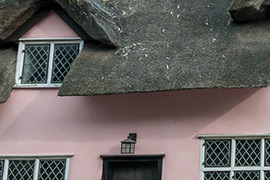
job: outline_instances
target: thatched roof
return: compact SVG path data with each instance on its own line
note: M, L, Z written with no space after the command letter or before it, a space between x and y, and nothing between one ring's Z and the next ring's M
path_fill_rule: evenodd
M99 4L92 0L91 1L81 0L83 1L71 0L6 0L0 4L0 13L1 17L0 24L0 40L11 41L15 41L28 30L43 17L50 12L45 9L51 9L57 7L59 4L65 11L76 23L88 35L93 39L100 41L104 43L114 45L118 45L119 40L119 34L117 30L119 27L119 21L116 15L117 11L112 12L103 8ZM63 14L57 14L60 16ZM70 25L68 21L66 23Z
M11 48L9 49L0 49L0 103L1 103L5 102L8 98L15 82L15 77L14 79L15 74L15 70L16 56L16 51Z
M118 45L120 33L119 32L119 23L118 16L116 16L117 11L110 11L103 8L97 3L93 1L61 0L5 0L0 2L0 75L0 103L5 102L9 96L10 93L15 82L15 70L16 52L10 46L10 44L15 45L19 38L41 19L50 12L51 9L55 10L58 15L64 19L69 26L86 41L91 41L96 40L105 44L116 46ZM102 25L106 23L106 26Z
M58 95L63 96L125 93L134 92L146 92L203 88L244 88L269 86L270 78L270 60L269 56L270 48L270 20L267 19L269 15L269 0L234 0L214 0L198 0L194 1L186 0L173 0L161 1L149 0L145 1L131 0L26 0L5 0L0 6L0 13L3 17L0 21L0 43L16 41L19 35L31 27L31 23L26 23L32 16L32 24L40 18L36 13L40 7L47 3L58 3L83 31L83 36L100 41L86 43L83 50L76 60L61 87ZM251 21L246 23L236 23L236 21ZM243 16L247 18L241 20Z
M105 94L136 92L146 92L204 88L240 88L263 87L268 86L270 81L270 45L270 20L253 21L243 24L236 24L228 13L232 0L204 0L192 1L188 0L170 1L161 1L157 2L153 0L143 1L136 1L124 0L120 1L112 0L111 4L116 4L123 13L122 19L124 26L122 34L122 45L117 49L106 49L92 45L86 45L68 74L60 90L59 95L82 95ZM239 7L237 11L242 11Z
M231 6L230 8L230 12L232 16L233 19L239 22L244 22L254 20L265 19L269 17L269 10L270 0L235 0Z

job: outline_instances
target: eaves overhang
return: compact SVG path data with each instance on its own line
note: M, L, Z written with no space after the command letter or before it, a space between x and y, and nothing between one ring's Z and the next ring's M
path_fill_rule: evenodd
M192 1L188 0L174 1L164 1L157 3L153 0L142 2L122 1L114 1L110 3L117 3L118 10L123 12L124 30L122 36L122 45L115 49L93 44L87 44L77 59L63 83L59 92L59 96L80 96L142 92L167 91L189 89L224 88L244 88L267 87L270 83L270 45L270 20L266 19L253 20L246 23L237 23L228 12L233 0L218 0Z

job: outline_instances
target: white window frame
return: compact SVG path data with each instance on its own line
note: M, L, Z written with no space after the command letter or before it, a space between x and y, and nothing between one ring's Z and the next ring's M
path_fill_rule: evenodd
M33 180L38 180L39 166L40 160L64 160L66 161L65 168L64 180L68 180L68 176L70 163L70 158L74 155L72 154L58 154L50 155L44 154L46 155L0 155L0 161L4 161L3 180L7 180L8 176L9 165L9 161L14 160L35 160L35 162Z
M269 140L270 138L270 134L266 133L266 134L244 134L228 135L230 134L222 135L198 135L198 138L201 138L200 149L200 173L199 180L204 180L204 173L207 172L230 172L230 180L234 180L234 172L237 171L259 171L260 173L260 180L264 180L264 171L270 171L270 166L265 166L265 139ZM231 147L230 166L228 167L205 167L204 165L205 153L205 145L204 145L206 140L231 140ZM257 140L260 139L261 143L260 166L235 166L235 157L236 151L235 153L236 140L249 140L249 139L253 140Z
M80 53L83 47L84 43L82 39L80 38L34 38L36 39L28 38L22 38L20 39L19 40L19 46L17 54L17 61L16 68L15 83L14 87L17 88L41 88L60 87L62 83L51 83L51 80L53 65L54 49L56 44L79 44L79 53ZM35 45L39 44L42 45L46 45L44 44L50 45L49 63L48 66L47 83L41 84L23 84L21 83L21 79L23 71L24 59L24 55L25 45L29 45L27 44L31 44Z

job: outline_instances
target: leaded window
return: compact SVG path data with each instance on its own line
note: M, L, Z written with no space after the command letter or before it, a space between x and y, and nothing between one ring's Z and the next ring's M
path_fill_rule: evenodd
M0 180L4 179L3 178L4 165L4 161L2 159L0 162Z
M25 46L24 55L25 53L24 59L22 76L21 81L22 84L35 83L46 83L47 81L48 64L49 60L49 54L50 46L48 45L27 45Z
M235 177L235 179L239 179L240 180L240 179L247 180L260 180L260 172L258 171L236 171L235 173L234 171Z
M33 178L34 174L34 170L35 162L34 160L10 160L9 163L8 171L8 175L7 179L10 180L29 179L29 180Z
M265 140L265 165L270 166L270 140Z
M76 58L79 52L79 44L57 44L56 46L55 44L55 49L53 65L52 76L51 83L61 83L64 79L70 68L72 64Z
M214 172L205 172L205 180L229 180L230 178L230 172L223 171L219 172L218 171Z
M238 166L259 166L260 164L260 160L261 144L261 140L236 140L235 161L235 165Z
M17 66L16 79L16 86L21 87L56 87L60 86L65 77L69 71L72 65L82 48L83 41L79 40L59 41L27 41L25 40L20 42L19 47Z
M47 157L42 157L38 158L30 157L29 158L21 157L15 158L17 157L11 157L13 158L9 158L0 160L0 180L67 180L67 175L69 160L69 158L61 157L55 157L51 158Z
M39 178L37 179L42 180L48 180L46 179L55 180L64 180L65 170L65 164L66 164L65 160L41 160L40 163Z
M205 162L205 166L210 167L226 167L230 166L230 153L231 141L227 140L218 140L214 141L205 141Z
M237 137L230 137L228 136L217 138L218 137L212 138L208 135L207 138L202 138L201 157L201 171L200 180L270 180L270 140L269 136L260 138L259 136L255 137L249 137L245 138Z
M265 178L265 180L270 180L270 171L266 171L264 172Z

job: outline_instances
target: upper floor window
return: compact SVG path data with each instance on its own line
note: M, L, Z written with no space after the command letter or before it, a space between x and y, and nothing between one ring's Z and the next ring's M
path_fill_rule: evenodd
M20 41L19 46L17 63L16 84L17 87L56 87L60 86L71 66L81 50L83 45L83 41L79 38L70 38L66 39L61 39L49 40L51 39L43 40L24 40Z
M201 171L200 180L270 180L270 137L242 137L232 137L210 138L202 139L201 156Z
M24 34L20 35L19 42L19 46L17 58L16 81L15 87L59 87L70 69L72 64L82 49L83 45L83 40L78 34L83 35L83 32L69 16L61 9L51 10L45 8L45 9L39 11L46 13L45 17L40 14L34 18L40 18L39 23L31 24L33 20L29 20L28 26L33 26L29 29L24 29L18 30L19 35L22 30ZM61 17L57 15L61 13Z

